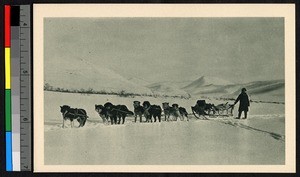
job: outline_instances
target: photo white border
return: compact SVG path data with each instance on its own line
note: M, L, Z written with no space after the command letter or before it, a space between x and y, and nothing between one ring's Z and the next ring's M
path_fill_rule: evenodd
M296 101L295 70L295 4L215 4L211 5L203 4L109 4L33 4L33 46L34 76L33 75L34 90L34 172L203 172L214 173L225 172L242 173L260 172L265 173L269 172L280 173L296 173L296 118L295 99ZM44 56L43 52L44 44L44 27L43 19L46 17L284 17L285 27L285 110L285 165L161 165L157 166L153 165L45 165L44 162L44 80L43 72L44 68L43 64Z

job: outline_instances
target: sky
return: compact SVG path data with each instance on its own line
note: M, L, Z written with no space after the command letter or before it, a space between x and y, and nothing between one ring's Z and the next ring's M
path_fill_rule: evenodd
M58 60L68 60L72 63L72 58L81 58L88 61L96 66L108 68L127 78L136 77L150 82L194 80L202 76L212 76L238 83L245 83L250 81L284 79L284 18L279 18L44 18L44 57L45 67L54 67L59 64Z

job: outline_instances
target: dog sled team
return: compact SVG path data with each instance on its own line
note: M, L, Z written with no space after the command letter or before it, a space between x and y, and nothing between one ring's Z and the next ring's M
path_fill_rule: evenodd
M134 122L137 122L139 117L139 122L143 122L142 117L145 117L145 122L162 122L162 111L164 114L164 121L177 121L179 118L182 122L185 118L188 122L189 120L188 113L184 107L180 107L177 103L171 105L167 102L162 103L162 108L158 105L150 104L150 101L144 101L141 105L141 101L133 101L134 112L130 111L125 105L115 105L109 102L108 102L103 105L95 105L95 110L103 120L103 123L107 123L116 124L124 124L127 116L134 116ZM248 108L250 105L249 99L245 88L243 88L241 93L235 101L234 104L228 104L228 103L216 105L208 103L204 100L197 100L196 105L191 107L193 113L196 118L201 118L207 119L206 115L207 116L222 115L233 115L234 105L240 101L238 117L239 120L243 111L245 120L247 117ZM72 128L74 125L74 120L77 120L79 124L79 127L83 127L85 123L88 118L86 111L84 109L76 108L72 108L68 105L60 106L63 119L63 128L64 128L66 120L70 120Z
M171 108L168 103L162 103L163 109L158 105L153 105L152 103L151 105L149 101L144 101L142 105L140 101L135 101L133 102L134 112L130 111L125 105L116 105L116 106L109 102L104 104L105 105L95 105L95 110L99 115L102 119L104 123L108 123L110 120L111 124L120 124L122 118L122 124L124 124L126 116L134 116L135 118L134 122L138 122L138 117L140 122L143 122L143 117L145 117L145 122L161 122L162 118L162 112L164 112L165 120L166 121L171 121L170 116L174 116L172 120L176 120L176 122L178 117L182 120L186 117L188 121L187 111L183 107L179 107L178 104L173 104Z
M142 105L140 101L133 101L134 112L130 111L125 105L113 105L112 103L108 102L103 105L95 105L95 110L99 115L102 119L103 123L108 124L109 122L112 124L124 124L127 116L134 116L134 122L161 122L162 120L167 121L175 121L179 120L184 121L185 119L189 121L188 113L184 107L181 107L177 104L173 104L171 105L167 102L162 103L162 108L161 106L152 104L148 101L144 101ZM205 102L205 100L198 100L195 106L192 106L192 111L196 118L206 118L206 116L211 116L216 114L216 112L219 116L221 112L226 111L228 115L232 115L233 106L228 104L228 103L215 106L215 105ZM83 127L88 117L86 112L84 109L72 108L67 105L61 106L61 111L63 118L63 128L65 125L65 121L70 119L71 123L72 128L74 124L73 120L77 120L79 124L79 127Z
M104 123L119 124L124 124L127 116L135 116L135 123L138 117L140 122L143 122L142 117L145 117L145 122L161 122L162 112L164 112L165 121L177 121L177 119L184 120L184 117L188 120L188 114L185 108L181 107L177 104L173 104L171 107L167 102L162 103L163 110L160 105L153 105L148 101L144 101L142 105L141 105L140 101L133 101L134 112L130 111L125 105L113 105L112 103L108 102L103 105L95 105L95 110L99 115L102 119ZM70 120L72 128L74 125L74 120L77 120L79 124L79 127L83 127L88 117L86 112L84 109L76 108L72 108L68 105L60 106L61 110L60 111L63 117L63 129L65 126L65 121Z

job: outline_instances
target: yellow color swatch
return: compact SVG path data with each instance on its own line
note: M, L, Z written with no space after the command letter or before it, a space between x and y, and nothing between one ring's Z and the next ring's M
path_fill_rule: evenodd
M5 89L11 89L11 63L10 52L10 48L5 48Z

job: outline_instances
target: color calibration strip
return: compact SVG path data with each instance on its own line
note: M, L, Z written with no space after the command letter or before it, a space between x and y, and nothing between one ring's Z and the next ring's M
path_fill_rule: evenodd
M9 5L5 5L4 8L4 25L5 31L4 29L5 37L5 42L4 40L5 46L5 121L6 141L6 171L11 171L13 170L12 157L12 136L11 115L11 60L10 56L11 44L10 38L11 39L10 23L11 19L11 8Z
M6 171L27 171L31 170L31 91L31 77L30 73L31 69L30 30L30 6L28 5L14 6L6 5L4 6L5 26L5 102L5 120L6 142Z

